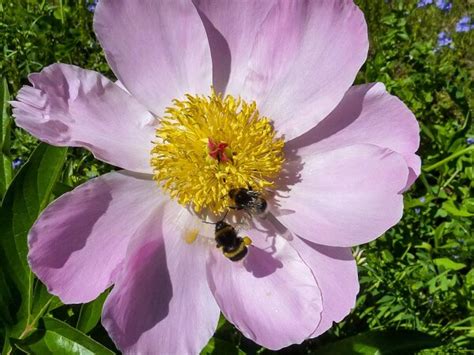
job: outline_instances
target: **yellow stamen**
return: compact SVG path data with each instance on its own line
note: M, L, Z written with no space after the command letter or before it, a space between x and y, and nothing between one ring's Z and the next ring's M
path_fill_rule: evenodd
M174 198L182 205L192 205L196 212L208 209L216 214L226 211L232 203L228 199L228 192L234 188L251 188L259 193L273 186L273 180L280 171L284 160L283 151L284 141L280 138L276 138L276 134L268 118L260 117L255 102L250 103L230 95L223 97L212 90L211 96L187 95L185 100L173 100L173 105L168 107L159 127L156 131L157 140L152 151L151 165L154 171L154 179Z
M246 246L248 246L252 244L252 240L247 236L245 236L244 238L243 236L243 241Z

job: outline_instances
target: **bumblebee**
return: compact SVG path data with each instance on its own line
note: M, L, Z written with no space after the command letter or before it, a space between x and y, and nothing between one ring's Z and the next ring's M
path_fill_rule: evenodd
M232 226L227 223L223 221L220 221L215 224L215 239L217 247L221 249L225 257L235 262L243 259L247 255L248 251L248 247L252 242L249 237L238 237L236 230Z
M229 192L229 196L236 206L230 208L233 208L239 210L244 210L253 215L260 215L264 213L267 207L267 203L265 199L261 197L261 193L254 191L250 188L249 189L241 188L231 189Z

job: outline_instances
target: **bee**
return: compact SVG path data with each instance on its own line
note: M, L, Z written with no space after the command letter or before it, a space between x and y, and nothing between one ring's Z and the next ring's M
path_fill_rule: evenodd
M265 213L267 207L267 203L265 199L261 197L261 192L253 191L251 188L247 189L243 188L239 188L235 189L231 189L229 192L229 196L236 206L230 207L239 210L243 210L247 211L250 215L260 215Z
M248 247L252 242L250 238L246 236L244 237L239 237L235 229L230 225L222 220L215 224L215 236L216 246L221 249L225 257L235 262L243 259L247 255L248 251Z

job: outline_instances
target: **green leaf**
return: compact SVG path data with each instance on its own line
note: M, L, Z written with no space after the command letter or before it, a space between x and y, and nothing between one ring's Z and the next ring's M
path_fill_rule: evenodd
M57 148L41 143L35 150L28 161L20 170L10 185L0 208L0 271L2 280L8 285L7 289L2 289L2 303L6 302L10 307L0 309L0 319L4 320L11 325L11 320L24 320L31 314L32 304L32 290L33 278L27 262L27 234L40 212L46 207L50 200L52 190L59 175L66 158L67 148Z
M63 305L57 296L52 296L54 295L49 294L46 287L40 280L36 279L34 283L33 293L32 314L34 317L39 318L44 314L46 310L50 311L59 307Z
M49 317L45 317L41 322L38 330L24 340L13 342L16 347L26 352L36 354L78 354L82 355L91 354L89 355L98 354L104 355L113 354L115 353L78 330L59 320Z
M11 306L10 301L14 298L19 297L18 292L15 288L11 288L10 285L11 280L8 276L8 274L0 271L0 320L2 320L4 324L13 324L14 321L12 315L7 311Z
M473 287L474 285L474 268L472 268L466 275L466 285L469 287Z
M10 136L11 118L8 114L7 110L8 102L10 98L7 80L4 78L0 80L0 112L2 118L0 126L0 150L7 154L10 144Z
M95 300L81 306L79 316L76 327L79 330L85 333L89 332L96 326L100 319L101 315L102 308L106 298L109 292L105 291Z
M53 190L53 194L57 197L58 197L63 194L72 190L74 188L70 186L61 182L57 182Z
M220 354L237 355L244 355L246 354L235 345L229 342L213 337L204 348L201 352L201 355L216 355Z
M352 354L376 355L385 354L409 354L424 349L433 348L442 345L437 339L429 335L417 331L405 330L395 330L391 331L370 331L329 344L319 349L317 353L322 355L325 354L339 354L337 355Z
M465 264L456 262L446 257L442 257L444 258L438 258L433 260L434 264L438 266L442 267L448 270L452 270L456 271L462 269L467 266Z
M457 208L452 200L450 200L443 203L442 208L452 215L456 217L469 217L474 216L474 213L471 213L465 209L461 209Z
M0 80L0 115L1 113L0 122L0 201L2 200L11 181L12 177L12 162L9 156L10 144L10 134L11 118L8 114L7 109L8 101L10 97L9 94L7 80L4 78Z
M11 158L7 156L0 152L0 200L1 202L5 194L9 184L11 181L13 173L12 168L12 163Z

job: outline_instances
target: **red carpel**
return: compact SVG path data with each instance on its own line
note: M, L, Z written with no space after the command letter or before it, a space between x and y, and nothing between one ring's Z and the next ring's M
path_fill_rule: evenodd
M219 162L228 162L230 161L229 157L227 157L225 150L228 146L228 144L224 142L220 142L218 143L213 140L210 138L208 138L208 142L209 156L210 156L215 159Z

